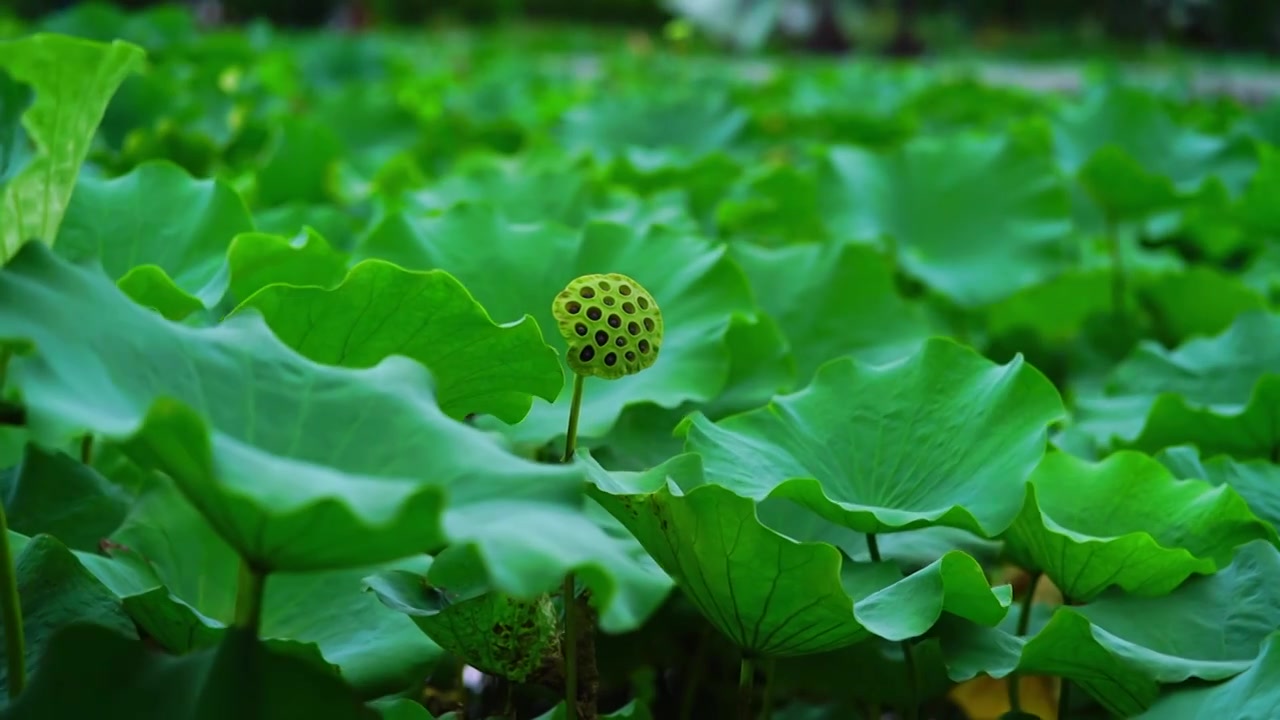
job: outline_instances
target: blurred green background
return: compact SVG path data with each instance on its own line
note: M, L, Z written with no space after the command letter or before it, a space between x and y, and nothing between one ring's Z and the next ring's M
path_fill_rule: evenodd
M596 0L255 0L191 0L204 17L223 23L260 18L291 26L499 22L560 22L617 24L656 29L682 19L710 41L753 50L772 45L797 48L876 51L903 54L971 48L1057 55L1106 50L1124 52L1155 45L1238 54L1280 56L1280 0ZM66 10L74 0L6 0L0 5L27 19ZM135 9L161 4L152 0L115 0L117 6Z

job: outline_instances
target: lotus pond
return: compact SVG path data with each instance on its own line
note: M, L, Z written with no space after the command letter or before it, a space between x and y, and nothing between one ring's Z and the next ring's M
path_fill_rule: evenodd
M343 33L200 29L181 11L121 16L88 6L34 26L6 26L0 46L0 411L1 591L5 645L0 718L296 718L1021 719L1274 717L1280 697L1280 101L1261 106L1093 73L1079 94L986 83L964 63L731 57L694 50L678 38L562 29Z

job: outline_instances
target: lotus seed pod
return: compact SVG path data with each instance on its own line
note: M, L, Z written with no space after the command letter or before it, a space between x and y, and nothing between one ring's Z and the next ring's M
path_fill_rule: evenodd
M567 359L572 370L579 375L614 379L639 372L651 366L657 360L663 337L663 321L661 312L654 298L636 281L621 273L583 275L573 280L555 298L552 309L561 333L569 344Z

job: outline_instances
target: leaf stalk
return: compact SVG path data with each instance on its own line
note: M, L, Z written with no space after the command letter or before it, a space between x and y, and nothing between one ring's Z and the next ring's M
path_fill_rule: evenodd
M564 636L562 643L564 660L566 717L572 720L577 720L580 716L578 705L578 640L579 632L575 590L576 582L575 573L569 572L563 580ZM565 447L562 463L570 463L575 455L577 434L585 379L583 375L575 373L575 379L566 434Z
M246 560L242 559L240 566L235 613L234 626L250 634L254 637L258 637L260 632L262 609L265 591L266 573L258 569Z

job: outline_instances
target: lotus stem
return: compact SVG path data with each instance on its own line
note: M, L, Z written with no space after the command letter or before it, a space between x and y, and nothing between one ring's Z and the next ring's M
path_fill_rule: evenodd
M10 703L21 693L25 686L26 678L24 628L16 575L15 560L12 556L8 535L7 520L2 506L0 506L0 552L3 556L0 566L0 586L2 586L2 607L8 672L7 680Z
M569 572L563 580L564 629L563 647L565 682L566 718L577 720L580 716L577 704L578 698L578 659L577 646L579 633L576 608L575 573ZM577 431L585 380L584 375L576 374L566 433L565 447L562 463L570 463L575 455Z
M266 573L254 567L251 563L242 559L240 567L235 613L234 627L258 637L260 631L262 610L265 591Z
M1017 636L1022 637L1028 632L1035 590L1043 573L1037 572L1031 574L1026 592L1020 604L1019 614L1016 631ZM1020 675L1016 672L1012 672L1007 676L1008 698L1011 711L1021 712L1020 697Z
M741 659L739 683L739 720L752 720L752 706L755 668L753 659L750 655L744 652Z
M900 643L900 647L903 654L908 689L910 699L904 709L904 719L909 720L916 720L919 716L919 687L918 674L913 647L910 640L905 640ZM872 562L878 563L882 561L877 539L876 533L866 533L866 539L869 555Z
M1057 709L1057 716L1058 720L1068 720L1071 702L1070 695L1071 682L1066 677L1060 678L1060 685Z

